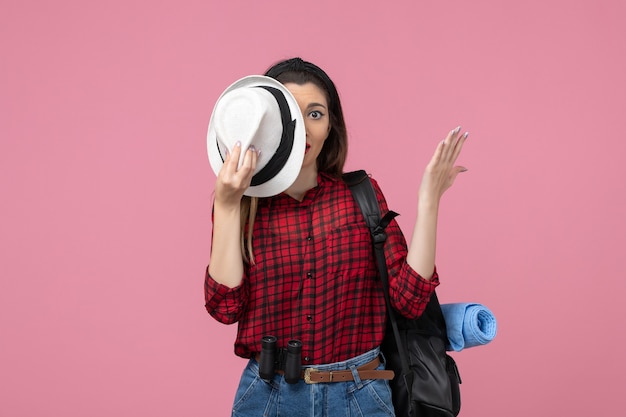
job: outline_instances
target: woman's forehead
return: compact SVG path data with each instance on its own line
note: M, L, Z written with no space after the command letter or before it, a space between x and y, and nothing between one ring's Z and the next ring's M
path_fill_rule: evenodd
M284 85L294 96L299 103L301 101L306 102L307 105L312 102L315 102L325 106L327 105L326 93L316 85L310 82L304 84L290 83L285 83Z

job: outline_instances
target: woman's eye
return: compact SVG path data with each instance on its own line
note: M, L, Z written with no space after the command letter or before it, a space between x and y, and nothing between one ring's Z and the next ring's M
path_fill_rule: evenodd
M313 118L314 119L320 119L323 115L324 114L319 111L313 111L309 113L309 117Z

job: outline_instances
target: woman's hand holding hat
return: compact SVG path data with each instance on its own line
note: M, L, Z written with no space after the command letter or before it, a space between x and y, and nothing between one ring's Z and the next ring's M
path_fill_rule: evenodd
M245 191L249 186L257 164L258 152L251 146L244 151L240 142L236 142L231 152L226 155L224 162L218 173L215 188L215 198L213 216L214 223L213 232L213 240L221 243L217 245L212 245L211 252L211 262L209 266L209 274L218 282L232 288L241 284L243 273L243 266L240 248L240 228L241 200ZM241 152L245 152L241 166L238 167L240 159Z
M240 202L245 191L249 186L256 167L257 161L260 151L258 151L252 146L246 150L243 159L242 165L238 168L238 164L242 150L241 142L237 142L230 153L226 157L223 165L218 173L215 188L215 203L227 207L239 207Z

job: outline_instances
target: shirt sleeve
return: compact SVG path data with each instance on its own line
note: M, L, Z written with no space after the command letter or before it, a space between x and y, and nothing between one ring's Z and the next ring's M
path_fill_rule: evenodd
M418 274L407 262L408 248L404 237L397 222L393 220L386 228L387 239L385 243L385 256L389 273L389 287L391 304L399 313L408 318L415 319L423 313L435 289L439 284L439 279L436 269L431 279L427 280ZM376 181L372 179L381 210L381 215L384 216L389 210L383 194Z
M242 317L245 305L248 298L248 289L245 278L239 286L232 288L219 283L212 278L207 267L205 274L204 292L205 294L205 306L208 313L218 321L227 324L232 324L238 321Z

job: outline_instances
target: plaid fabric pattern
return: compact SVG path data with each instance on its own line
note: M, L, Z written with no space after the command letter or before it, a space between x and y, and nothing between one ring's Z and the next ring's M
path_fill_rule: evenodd
M320 173L317 187L309 190L301 203L284 194L260 200L253 232L253 241L256 264L246 265L242 285L232 289L217 283L206 271L205 294L207 311L217 320L227 324L239 322L234 353L247 359L260 351L261 336L275 335L281 348L291 339L298 339L303 343L302 356L304 364L332 363L349 359L379 346L384 336L386 321L386 309L373 252L369 231L348 187L340 181ZM394 220L387 228L386 256L389 271L391 303L403 316L416 317L423 312L432 293L439 282L436 272L431 280L422 279L406 262L407 245L397 224ZM377 182L373 181L383 215L389 210Z

